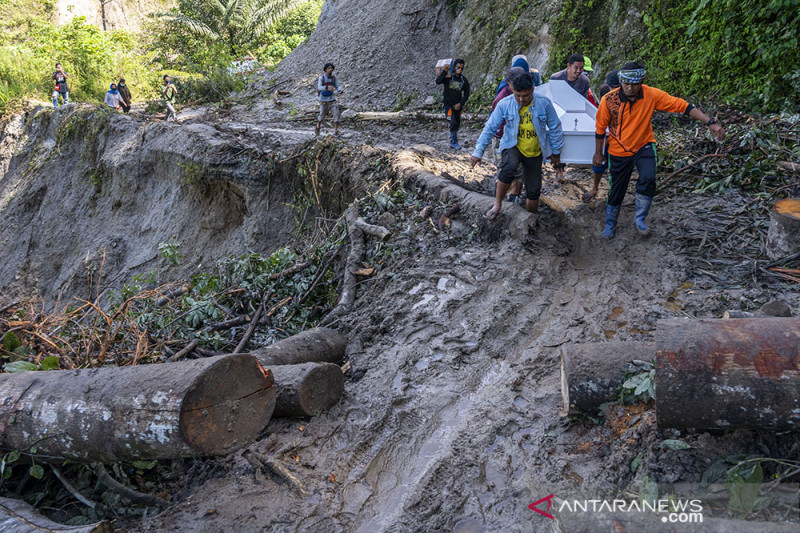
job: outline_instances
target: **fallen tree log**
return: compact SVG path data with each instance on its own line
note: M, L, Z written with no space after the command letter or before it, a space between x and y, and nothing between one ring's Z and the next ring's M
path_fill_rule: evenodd
M108 521L104 521L93 524L78 526L71 526L58 523L48 519L38 513L32 506L21 500L6 498L0 498L0 531L6 532L23 533L113 533L114 529Z
M274 410L276 394L271 373L261 367L254 355L243 354L164 365L156 364L136 366L7 374L0 376L0 447L25 451L35 445L38 457L59 458L91 462L112 462L226 454L249 444L267 424Z
M770 224L766 244L766 251L769 258L774 260L800 251L800 198L786 198L776 202L770 213Z
M262 366L267 367L278 365L293 365L311 362L339 363L344 359L347 342L347 338L336 331L328 328L317 327L307 330L277 342L271 345L251 351L252 355L256 356Z
M737 428L780 430L800 428L800 318L753 318L749 319L733 319L671 320L659 321L656 336L656 403L657 425L662 428L732 429Z
M274 417L298 417L313 416L328 410L340 400L344 390L344 377L340 367L336 364L326 363L307 363L296 365L272 366L268 368L274 374L277 396Z
M359 217L358 208L352 204L345 212L345 218L347 225L351 248L345 263L341 294L338 303L330 313L319 323L324 326L331 324L335 319L350 312L355 301L356 295L357 277L355 273L358 269L366 250L366 245L364 233L357 223Z
M637 342L596 342L598 343L570 344L561 347L560 361L561 373L561 392L562 398L559 411L561 417L579 413L596 414L602 404L616 399L619 394L619 389L625 380L626 373L632 373L636 370L630 367L632 361L642 361L648 364L655 355L655 349L652 344Z

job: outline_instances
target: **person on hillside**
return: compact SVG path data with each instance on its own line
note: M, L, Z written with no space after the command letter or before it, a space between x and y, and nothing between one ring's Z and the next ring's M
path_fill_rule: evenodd
M174 106L176 102L178 92L175 86L171 82L169 75L164 75L163 80L162 97L167 111L163 121L168 121L171 115L173 121L177 121L177 114Z
M499 145L502 160L496 189L494 205L484 216L491 220L495 220L502 208L502 201L507 192L519 165L523 165L523 178L526 190L526 207L529 212L537 214L542 178L542 165L544 158L549 158L554 165L560 164L560 154L563 143L561 123L553 106L549 99L534 94L533 80L528 72L510 80L512 95L506 97L499 102L487 121L471 157L471 167L479 164L487 146L501 124L505 123L504 133Z
M59 108L58 98L60 94L62 98L64 106L69 102L69 93L67 80L68 76L64 71L61 63L57 62L55 65L56 70L52 75L52 79L55 83L52 98L54 108Z
M124 113L128 113L130 111L132 98L131 93L126 83L124 78L120 78L118 85L118 89L121 99L121 107Z
M593 166L601 166L603 162L603 146L608 128L608 153L611 187L606 206L605 226L601 236L613 239L621 207L634 167L638 170L635 203L635 227L640 234L648 235L650 230L645 221L656 191L656 152L651 120L655 110L684 114L700 121L707 126L714 137L719 140L724 139L725 133L721 124L684 100L670 95L664 91L643 84L647 71L636 61L624 65L619 71L620 88L613 89L602 98L596 117L596 145L592 162Z
M335 68L332 63L326 63L323 69L323 73L318 79L317 88L320 105L320 109L315 130L315 135L319 135L322 123L329 110L332 113L334 125L334 136L341 136L339 129L340 116L338 104L336 100L336 93L342 93L343 91L339 86L337 79L333 72Z
M449 68L443 68L436 78L436 85L443 85L443 107L448 119L450 126L449 128L450 134L449 146L455 150L462 149L458 142L458 132L460 128L460 123L462 111L468 100L470 95L470 86L467 78L463 74L466 62L462 59L455 59L451 64Z
M583 195L583 201L588 202L597 195L600 181L602 176L606 173L608 166L608 150L607 135L606 133L603 148L603 160L602 165L598 166L592 165L593 179L593 184L592 189ZM600 86L599 95L601 99L612 90L620 86L618 74L619 70L615 69L608 74L604 83Z
M565 81L582 96L587 99L590 87L590 79L583 73L585 64L584 55L576 53L569 56L567 68L551 75L549 80L561 80Z
M110 88L107 92L105 96L104 102L107 106L115 109L120 111L122 100L122 98L119 92L115 83L111 83Z
M537 69L530 67L526 56L520 54L512 57L511 64L511 68L518 67L527 69L531 75L534 83L534 87L538 86L542 84L541 75ZM506 76L498 85L496 92L496 97L502 91L507 89L509 94L511 93L508 87L508 80Z

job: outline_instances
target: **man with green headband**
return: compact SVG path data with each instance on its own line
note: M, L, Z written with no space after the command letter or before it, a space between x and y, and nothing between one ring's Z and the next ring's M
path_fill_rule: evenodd
M607 201L605 226L601 236L613 239L622 203L634 168L638 171L635 205L635 227L640 234L649 236L650 230L645 222L656 191L656 152L651 120L655 110L684 114L704 123L716 139L721 140L725 137L724 129L712 118L684 100L670 95L664 91L642 84L647 73L641 64L634 62L625 64L619 72L620 87L609 92L602 99L596 115L596 147L592 162L593 166L599 167L604 165L603 144L608 129L608 160L611 187Z

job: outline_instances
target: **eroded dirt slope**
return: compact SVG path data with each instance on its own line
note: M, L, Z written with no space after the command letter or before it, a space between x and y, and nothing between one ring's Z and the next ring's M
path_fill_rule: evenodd
M800 447L791 435L744 432L688 435L655 430L652 406L611 412L606 424L559 418L559 349L566 344L627 340L652 341L658 318L720 316L725 309L751 307L779 297L797 310L800 293L747 274L735 280L725 264L704 266L703 275L674 234L684 227L696 227L710 208L736 209L747 200L735 192L699 198L670 193L658 196L651 217L656 234L644 240L632 229L632 197L624 207L617 239L600 241L603 201L585 205L577 199L591 179L585 171L570 169L566 183L556 184L548 170L538 231L522 239L511 238L506 224L525 212L507 203L504 218L491 224L480 216L491 203L492 165L469 171L467 154L439 151L446 139L443 122L346 123L344 139L313 140L313 125L291 116L286 107L240 105L230 110L187 110L178 125L161 124L140 116L89 117L93 110L66 108L58 113L77 113L72 132L67 117L41 110L5 133L4 214L10 222L3 236L9 253L3 265L3 288L40 286L51 297L80 291L85 256L106 250L110 285L150 266L137 264L156 253L157 243L174 235L186 244L188 269L171 275L186 276L196 264L234 253L265 250L293 241L292 183L300 179L286 160L295 149L311 160L322 156L330 213L340 212L353 198L392 185L388 175L409 159L438 179L484 194L453 216L449 228L435 223L452 201L408 181L400 194L405 200L372 214L369 221L391 227L394 236L380 249L370 240L368 259L380 272L360 282L356 310L332 325L349 336L346 397L328 413L306 420L274 420L253 449L284 462L311 491L305 498L281 481L258 474L240 454L179 464L184 475L166 490L172 505L158 516L118 522L124 531L273 531L277 532L550 531L552 524L527 505L549 494L593 497L618 489L637 496L647 483L697 482L714 459L728 454L756 452L800 460ZM682 438L694 448L673 451L660 445L665 438ZM473 145L478 130L465 128L465 145ZM434 208L430 219L417 217L426 204ZM375 162L389 160L389 167L377 172ZM270 164L290 166L273 172Z

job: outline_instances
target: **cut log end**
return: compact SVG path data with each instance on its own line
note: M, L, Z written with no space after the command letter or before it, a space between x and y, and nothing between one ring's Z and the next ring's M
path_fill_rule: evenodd
M276 402L273 373L262 368L254 356L223 357L197 379L184 397L180 417L180 428L186 444L200 454L214 454L227 453L245 445L254 439L272 416Z
M278 396L275 411L275 416L283 417L306 416L314 416L328 410L340 400L344 390L344 377L339 365L327 363L307 363L299 365L275 366L271 368L275 375L275 386Z
M767 237L766 250L769 257L775 260L785 257L800 251L800 198L786 198L776 202L770 214L770 224Z

